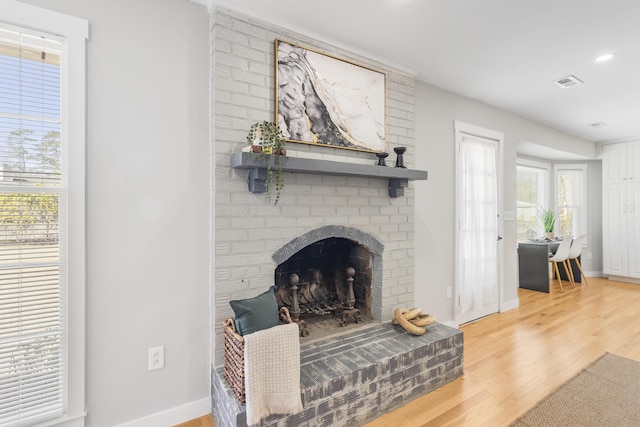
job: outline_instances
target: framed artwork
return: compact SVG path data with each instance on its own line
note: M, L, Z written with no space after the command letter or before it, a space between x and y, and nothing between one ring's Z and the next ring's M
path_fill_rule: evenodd
M385 152L385 94L386 74L277 39L275 39L276 62L276 109L276 121L288 141L309 144L372 152Z

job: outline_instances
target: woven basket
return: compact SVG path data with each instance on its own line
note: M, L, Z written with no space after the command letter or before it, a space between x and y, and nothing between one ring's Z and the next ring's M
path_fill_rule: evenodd
M245 384L244 359L244 354L245 342L243 337L237 333L235 326L235 322L233 318L223 320L224 347L224 366L223 375L225 380L229 386L235 397L241 405L246 405ZM282 323L293 323L288 310L285 306L280 309L280 318Z

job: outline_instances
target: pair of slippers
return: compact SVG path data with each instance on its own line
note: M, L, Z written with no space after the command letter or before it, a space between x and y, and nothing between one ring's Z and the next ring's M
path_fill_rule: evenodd
M391 323L400 325L407 331L415 335L423 335L426 331L426 326L436 321L435 320L435 316L428 314L423 314L421 308L404 309L406 308L397 308L394 313L394 317Z

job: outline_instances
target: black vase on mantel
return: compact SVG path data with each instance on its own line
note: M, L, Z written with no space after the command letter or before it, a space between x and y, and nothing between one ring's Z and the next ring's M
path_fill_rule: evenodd
M377 158L378 156L378 161L377 165L380 166L387 166L386 163L385 159L388 157L389 153L383 152L379 152L381 153L376 153Z
M396 147L395 146L394 151L397 155L397 157L395 167L402 168L407 168L404 164L403 155L406 151L406 147Z

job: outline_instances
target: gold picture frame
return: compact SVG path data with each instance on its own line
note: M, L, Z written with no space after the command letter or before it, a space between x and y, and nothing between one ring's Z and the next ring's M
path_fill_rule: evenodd
M276 104L275 108L276 122L288 141L300 143L370 152L385 152L386 143L385 112L386 74L360 65L287 42L279 39L275 39L275 94Z

